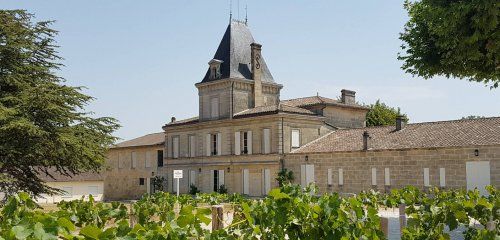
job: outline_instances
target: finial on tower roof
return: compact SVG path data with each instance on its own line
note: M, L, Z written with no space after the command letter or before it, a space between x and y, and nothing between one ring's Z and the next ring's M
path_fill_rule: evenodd
M229 0L229 3L230 13L229 16L230 14L229 24L231 24L232 20L232 0Z
M247 5L245 5L245 25L247 25L248 20L247 9Z

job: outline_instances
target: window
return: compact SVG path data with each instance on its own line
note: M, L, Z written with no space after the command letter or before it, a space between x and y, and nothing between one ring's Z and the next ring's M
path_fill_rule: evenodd
M71 198L73 195L73 187L63 187L62 190L64 191L64 195L61 196L64 198Z
M196 157L196 146L195 137L194 135L190 135L189 138L189 156L192 157Z
M131 166L132 168L136 168L137 166L137 152L133 151L132 153L131 151Z
M270 169L262 169L262 184L263 182L262 191L263 191L262 193L263 195L267 195L269 192L271 187L270 184Z
M218 155L217 148L218 143L217 140L217 136L216 134L212 134L211 137L211 155L213 156Z
M211 101L211 118L213 119L217 119L219 116L219 98L217 97L213 97L215 98L211 98L210 103Z
M248 154L248 132L244 132L243 135L243 154Z
M192 185L196 186L196 172L195 170L191 170L190 173L189 179L190 183L190 185Z
M139 185L143 186L144 184L145 186L145 179L143 178L139 178Z
M154 152L149 151L147 152L146 153L145 168L149 168L151 167L151 163L154 155Z
M241 153L241 134L238 130L236 133L235 131L234 141L235 139L234 145L235 143L234 147L235 155L240 155Z
M217 192L219 190L220 186L224 185L224 170L214 170L213 173L213 191Z
M243 169L242 171L242 175L243 181L242 179L243 185L243 192L241 193L248 195L249 193L249 169Z
M179 156L179 136L176 136L172 138L172 158L178 158Z
M157 150L157 166L159 167L163 167L163 150Z
M219 184L219 178L218 174L219 172L218 170L214 170L213 173L213 183L214 183L213 187L213 191L216 192L218 191L219 187L218 182Z
M270 137L270 129L263 129L263 153L265 154L269 154L271 152L270 145L271 140Z
M293 131L292 129L291 135L292 139L291 144L292 148L299 148L300 146L300 131L296 129L294 129Z
M242 149L243 149L242 153L245 154L252 154L252 131L245 131L247 132L243 132L243 144Z

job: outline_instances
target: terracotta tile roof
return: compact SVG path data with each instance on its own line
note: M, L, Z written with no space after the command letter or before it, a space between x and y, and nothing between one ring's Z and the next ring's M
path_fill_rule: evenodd
M164 132L160 132L158 133L154 133L143 136L133 139L129 140L119 143L112 147L113 148L138 147L136 146L147 146L160 145L164 143L165 141L165 137Z
M358 104L352 105L343 103L339 100L329 98L320 96L313 96L309 97L305 97L286 100L281 101L281 103L291 106L300 107L305 107L314 105L318 105L322 104L327 105L331 105L345 107L355 108L368 109L367 107L362 106Z
M54 169L49 169L48 171L55 179L52 178L48 175L44 173L41 173L38 175L43 181L48 182L72 182L91 181L103 181L104 177L102 173L90 172L86 172L71 176L66 176L58 172Z
M466 146L493 145L500 144L500 117L487 118L468 120L458 120L435 122L408 124L400 131L395 131L395 126L372 127L353 129L345 129L337 130L328 134L321 138L307 144L292 153L333 152L344 151L361 151L363 148L363 134L365 130L370 134L369 145L369 150L379 150L400 149L423 148L455 147Z
M264 106L248 109L235 114L233 118L239 118L255 116L256 115L275 114L280 112L289 113L308 115L316 115L315 113L306 109L301 108L292 106L285 104L281 103L277 105Z

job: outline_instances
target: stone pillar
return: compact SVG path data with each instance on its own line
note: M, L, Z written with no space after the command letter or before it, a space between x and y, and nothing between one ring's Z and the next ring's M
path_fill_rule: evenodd
M254 107L256 107L263 106L264 102L262 94L262 82L261 80L262 70L261 47L263 46L257 43L252 43L251 46L251 60L252 74L252 78L254 81Z

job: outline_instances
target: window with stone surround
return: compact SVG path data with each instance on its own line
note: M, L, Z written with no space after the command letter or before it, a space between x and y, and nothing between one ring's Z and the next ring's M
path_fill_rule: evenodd
M189 144L189 157L196 157L196 148L195 135L190 135L188 136Z
M176 136L172 137L172 158L178 158L179 156L179 136Z
M300 146L300 130L296 129L292 129L291 132L291 145L292 149L299 148Z
M218 97L214 97L210 99L210 115L211 119L218 119L219 117L219 99Z

